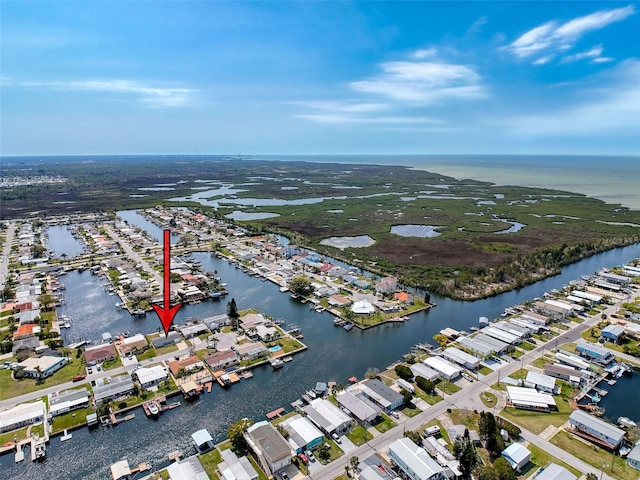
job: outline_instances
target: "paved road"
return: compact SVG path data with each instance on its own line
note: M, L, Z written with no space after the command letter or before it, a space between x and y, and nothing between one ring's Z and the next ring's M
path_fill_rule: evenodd
M4 288L5 283L8 273L8 269L9 257L13 240L14 235L14 231L16 227L15 222L9 222L7 230L6 240L3 247L2 255L0 259L0 289Z
M351 456L358 456L361 460L386 449L391 442L403 436L403 430L415 430L444 413L449 408L463 408L471 410L475 409L482 410L486 409L479 399L479 395L502 378L509 375L543 355L548 347L545 343L526 353L523 358L512 362L496 371L473 383L453 395L445 396L444 401L430 407L425 411L405 421L400 428L394 428L378 436L339 459L315 471L311 476L313 480L330 480L343 473L346 466ZM605 473L600 477L601 471L587 464L533 433L523 429L522 437L526 440L585 474L592 473L603 479L613 480ZM569 342L574 342L581 337L581 333L600 321L600 315L586 320L572 329L562 333L548 343L554 344L549 347ZM618 306L611 306L603 312L609 315L616 312Z

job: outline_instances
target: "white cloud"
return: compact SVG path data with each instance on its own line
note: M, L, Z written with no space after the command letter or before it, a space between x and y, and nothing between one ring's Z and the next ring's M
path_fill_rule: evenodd
M632 4L628 6L610 10L603 10L560 24L556 21L551 21L537 27L525 33L505 48L521 59L552 51L571 49L581 37L589 32L601 29L613 23L624 20L635 13L635 8Z
M613 58L609 57L603 57L602 54L604 50L601 45L597 45L586 51L575 54L566 56L562 58L563 63L567 63L576 61L584 59L589 59L595 63L603 63L613 61Z
M429 48L431 49L421 49L416 51L413 55L414 58L419 59L431 58L436 56L437 52L438 51L434 48Z
M380 103L359 103L328 101L312 101L308 102L296 102L293 104L302 106L311 111L309 113L297 114L295 117L322 123L345 124L434 124L441 123L437 119L421 116L406 116L389 114L389 111L393 109L392 105Z
M452 98L478 98L486 96L486 92L480 81L480 76L472 69L467 66L432 62L408 62L389 62L381 64L382 73L372 79L353 82L350 85L355 91L385 95L395 100L429 104Z
M100 80L57 82L13 82L7 79L3 84L9 86L70 91L110 92L115 93L136 95L139 101L151 107L177 107L190 105L193 101L193 95L199 91L195 89L162 87L147 85L136 81L122 80Z

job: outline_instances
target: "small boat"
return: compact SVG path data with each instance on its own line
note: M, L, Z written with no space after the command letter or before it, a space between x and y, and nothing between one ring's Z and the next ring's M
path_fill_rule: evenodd
M151 402L148 406L149 412L152 416L156 416L158 415L160 411L157 404L155 402Z
M618 425L623 426L621 427L633 428L637 426L636 422L633 421L627 417L623 416L619 417L618 417L617 421Z
M354 328L354 324L350 323L348 323L343 326L343 328L347 331L349 331L353 329Z
M44 439L41 439L36 442L34 447L35 449L34 457L33 457L35 461L43 461L46 457L46 447Z
M270 363L273 369L278 369L283 367L284 366L284 362L281 359L277 358L273 360Z
M60 439L62 443L63 442L71 439L72 438L72 434L68 433L67 429L64 429L64 432L63 437L62 435Z
M628 455L631 452L632 448L626 445L623 445L623 446L619 448L619 455L623 457Z

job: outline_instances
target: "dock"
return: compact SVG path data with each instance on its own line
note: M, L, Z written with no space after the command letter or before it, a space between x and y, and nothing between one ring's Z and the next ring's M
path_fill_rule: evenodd
M270 420L271 420L280 416L287 411L282 407L279 408L266 414L266 417Z

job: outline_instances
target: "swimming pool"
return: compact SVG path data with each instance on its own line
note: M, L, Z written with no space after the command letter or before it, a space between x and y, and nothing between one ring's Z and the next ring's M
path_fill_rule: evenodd
M271 352L276 352L282 349L283 348L279 345L275 345L277 346L269 347L268 351L269 350Z

